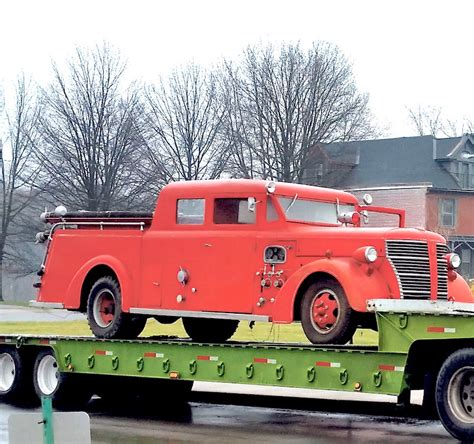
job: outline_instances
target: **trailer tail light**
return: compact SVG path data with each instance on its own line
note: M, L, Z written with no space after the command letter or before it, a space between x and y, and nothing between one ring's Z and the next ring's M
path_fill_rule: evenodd
M175 371L171 371L169 374L170 379L179 379L180 377L180 376L179 372Z

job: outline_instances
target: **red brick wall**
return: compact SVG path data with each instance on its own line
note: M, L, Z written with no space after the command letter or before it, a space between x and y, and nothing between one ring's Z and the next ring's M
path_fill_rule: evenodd
M449 193L429 192L427 196L427 229L446 235L474 235L474 194ZM445 227L441 227L439 221L439 199L454 199L456 202L456 208L455 227L451 228Z
M363 194L368 193L373 196L373 206L379 206L405 209L406 213L406 227L421 227L425 228L426 222L426 199L427 187L375 189L356 191L347 190L357 196L361 202ZM398 217L391 215L385 215L374 213L369 213L369 224L365 226L378 226L387 227L398 226Z

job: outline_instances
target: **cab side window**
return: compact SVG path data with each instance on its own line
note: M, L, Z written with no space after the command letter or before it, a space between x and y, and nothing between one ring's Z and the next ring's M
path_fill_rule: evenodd
M248 208L248 202L247 198L219 198L214 200L214 211L213 220L215 224L255 224L256 220L256 211L251 212Z
M180 224L199 225L204 223L205 205L205 199L178 199L177 202L176 223Z

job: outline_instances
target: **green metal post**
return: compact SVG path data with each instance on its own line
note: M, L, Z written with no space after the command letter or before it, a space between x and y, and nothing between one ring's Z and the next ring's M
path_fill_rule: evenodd
M53 418L52 403L52 398L42 396L41 401L42 405L43 423L43 440L44 444L54 444Z

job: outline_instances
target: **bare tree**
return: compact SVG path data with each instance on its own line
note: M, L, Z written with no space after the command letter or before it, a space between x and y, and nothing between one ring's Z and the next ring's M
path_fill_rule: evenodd
M140 118L142 110L138 88L134 84L124 88L125 64L117 53L105 45L91 50L79 48L65 71L53 64L54 81L41 92L44 108L40 121L43 138L41 145L37 145L36 153L43 162L48 179L48 191L56 202L87 210L104 210L112 208L131 208L142 202L137 200L143 189L143 182L136 173L140 164L142 143Z
M465 133L472 133L474 130L474 125L472 121L466 118L459 121L447 118L444 116L442 108L438 106L419 106L416 108L407 108L409 121L415 129L418 135L431 135L435 137L456 137Z
M167 79L160 79L159 83L146 89L147 115L147 123L150 130L148 148L148 175L155 178L158 187L171 181L213 179L218 178L222 173L226 164L230 143L221 136L220 131L224 114L224 105L220 98L215 74L206 71L195 65L189 65L180 71L176 71Z
M223 83L223 97L226 101L225 133L233 143L232 155L234 174L244 177L262 177L291 182L302 180L305 165L311 154L312 147L319 143L361 139L376 135L368 107L368 97L357 90L350 65L337 47L324 43L316 43L306 52L299 45L286 44L277 50L273 47L248 47L239 66L226 61L224 68L226 74Z
M3 272L7 268L12 271L22 274L31 272L36 265L31 259L31 251L23 237L29 236L33 240L34 232L31 226L31 212L37 200L38 191L36 185L39 173L39 166L34 160L32 153L32 148L38 139L37 126L39 115L39 108L36 100L32 93L30 84L22 76L18 81L16 86L15 105L11 112L6 111L7 123L7 137L4 145L0 139L0 170L1 174L0 191L1 200L0 215L0 268ZM0 300L3 300L2 285L2 273L0 273Z

